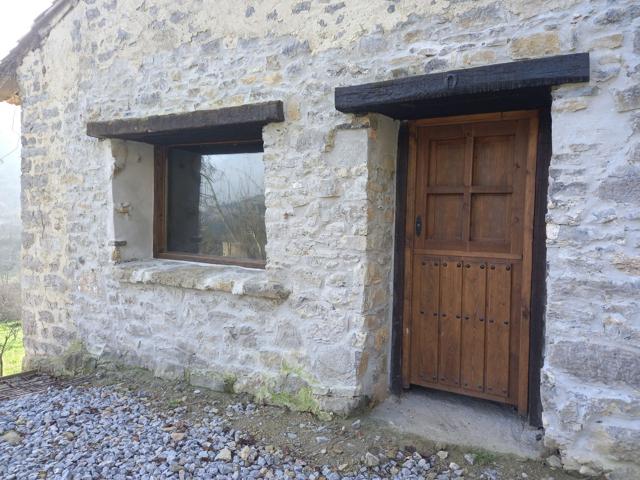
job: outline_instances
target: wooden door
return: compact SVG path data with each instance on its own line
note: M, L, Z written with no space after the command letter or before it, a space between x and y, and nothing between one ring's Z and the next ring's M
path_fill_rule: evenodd
M522 414L527 412L531 259L535 166L538 120L537 111L522 111L414 121L410 126L410 134L406 224L403 349L403 380L405 387L415 384L516 405Z

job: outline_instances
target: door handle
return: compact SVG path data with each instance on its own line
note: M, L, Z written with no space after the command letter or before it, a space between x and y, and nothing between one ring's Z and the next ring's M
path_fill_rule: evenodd
M422 219L420 215L419 214L416 218L415 227L416 236L418 237L421 235L422 227Z

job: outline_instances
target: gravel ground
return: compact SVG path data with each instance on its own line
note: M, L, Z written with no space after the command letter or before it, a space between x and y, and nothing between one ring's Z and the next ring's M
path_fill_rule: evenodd
M371 420L365 412L357 418L319 418L309 414L266 405L255 405L250 397L196 389L184 382L159 380L141 369L115 368L103 370L68 387L51 388L45 393L28 395L0 403L0 480L23 479L158 479L274 478L331 480L350 479L406 478L432 480L568 480L575 478L547 463L435 443L396 431Z
M309 466L303 461L284 454L273 447L256 445L252 437L225 425L224 415L251 415L255 407L252 403L229 405L221 415L214 406L199 421L187 420L178 407L167 414L154 411L144 393L125 394L108 387L69 387L61 390L51 389L46 393L26 396L0 404L0 479L53 478L57 479L194 478L289 478L310 479L421 478L427 475L436 459L424 458L415 452L407 456L399 453L395 460L366 453L360 466L350 473L340 472L340 466ZM453 478L464 473L459 466L452 464L449 471L439 473L437 479Z

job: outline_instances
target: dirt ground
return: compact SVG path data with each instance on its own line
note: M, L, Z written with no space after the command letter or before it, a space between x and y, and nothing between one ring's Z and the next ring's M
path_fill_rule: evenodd
M327 419L321 419L309 413L291 411L279 407L253 404L250 396L216 392L192 386L180 381L168 381L155 378L147 371L135 369L102 369L82 381L86 385L109 386L126 391L143 391L146 395L146 403L160 414L176 411L185 414L189 421L195 423L208 414L217 414L224 417L229 427L249 434L253 441L265 445L269 449L301 460L310 466L326 464L335 466L339 472L350 473L361 467L366 453L383 454L390 458L396 458L398 451L409 457L413 452L418 452L437 466L432 474L435 479L436 472L449 470L452 462L464 469L464 478L494 480L502 479L567 480L583 477L548 466L542 461L536 461L474 449L436 443L397 431L370 418L366 413L347 418L335 417ZM470 464L464 457L475 454L474 464ZM447 452L446 458L437 457L437 452Z

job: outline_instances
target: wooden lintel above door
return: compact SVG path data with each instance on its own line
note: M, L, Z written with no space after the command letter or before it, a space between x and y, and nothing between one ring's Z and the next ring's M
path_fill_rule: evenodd
M504 97L517 97L520 108L535 108L527 104L528 100L540 90L546 90L555 85L570 83L588 82L590 77L590 62L588 53L575 53L564 55L560 55L426 74L358 85L353 85L335 88L335 109L345 113L381 113L390 117L404 120L432 116L434 111L452 111L457 110L471 112L470 107L479 102L486 105L489 100L496 105L510 103L503 101ZM459 105L451 107L452 103Z

